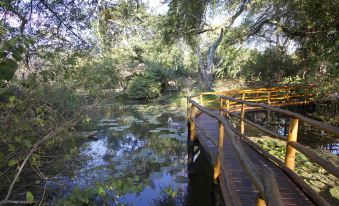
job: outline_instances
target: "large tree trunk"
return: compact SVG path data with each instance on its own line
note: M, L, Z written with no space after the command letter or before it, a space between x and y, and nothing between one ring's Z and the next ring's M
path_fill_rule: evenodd
M199 72L201 76L202 82L203 80L204 86L206 91L211 91L213 87L213 72L214 64L213 64L216 51L216 50L220 44L221 41L223 37L223 29L221 29L221 31L219 35L212 45L209 47L207 55L206 65L205 66L203 58L200 54L199 47L197 46L195 50L195 53L198 59L198 64Z
M204 60L202 56L200 54L198 45L195 50L198 60L198 66L203 82L204 82L205 90L209 91L212 90L213 84L213 72L214 64L213 64L216 51L216 50L220 44L223 37L223 29L221 29L221 31L219 35L212 45L209 47L206 59L206 67L204 64ZM229 20L229 22L224 27L225 31L227 32L233 24L235 20L239 17L246 8L246 5L251 2L248 0L242 0L238 10Z

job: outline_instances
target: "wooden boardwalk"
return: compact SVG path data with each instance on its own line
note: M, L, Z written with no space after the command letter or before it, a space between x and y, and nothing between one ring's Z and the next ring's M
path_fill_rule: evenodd
M322 196L311 188L299 175L294 172L296 150L305 155L312 162L317 164L339 179L339 169L327 160L322 158L311 149L297 142L298 125L300 121L333 135L339 138L339 129L306 117L277 107L287 105L293 105L308 104L312 102L309 87L295 86L291 87L285 86L284 87L264 88L248 90L237 90L222 92L208 92L187 98L188 139L187 143L188 155L188 168L194 163L195 145L198 145L200 150L204 152L213 168L213 179L220 187L225 205L239 206L244 205L269 206L298 205L302 206L313 205L330 205ZM291 118L287 136L281 135L245 118L245 112L256 109L279 113ZM270 135L271 137L286 141L286 147L285 162L270 154L245 135L245 123L250 125ZM238 118L240 123L236 128L228 122L230 116ZM204 94L208 96L207 101L203 101ZM211 94L218 98L211 100ZM220 105L216 109L215 105Z
M297 184L290 179L288 175L283 172L280 168L254 150L253 148L243 141L239 141L239 144L242 144L248 155L254 164L258 167L268 167L272 169L277 179L277 181L284 205L299 205L306 206L314 204L305 193L301 190ZM242 205L255 205L258 196L258 192L252 184L242 165L241 160L238 159L231 145L229 138L225 137L224 140L223 149L224 155L223 164L226 165L232 176L231 177L241 201ZM212 138L216 143L218 140L218 121L215 119L203 113L196 117L196 135L198 140L210 159L211 163L214 163L216 159L217 150L210 138ZM221 188L225 193L225 186L223 185L224 181L220 181ZM220 178L223 178L222 174Z

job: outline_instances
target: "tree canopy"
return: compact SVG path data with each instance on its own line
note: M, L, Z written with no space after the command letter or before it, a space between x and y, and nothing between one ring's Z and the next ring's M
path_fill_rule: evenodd
M153 8L156 1L138 0L1 0L0 8L0 181L10 187L5 190L0 186L0 204L8 202L13 195L22 173L28 176L39 167L49 164L43 159L51 152L57 156L64 156L68 161L77 150L74 131L82 127L91 127L90 118L85 113L99 102L107 101L111 103L119 99L148 100L165 97L173 89L187 95L202 91L220 89L216 86L216 82L228 83L235 87L246 86L262 86L282 84L302 84L317 83L318 95L331 94L335 96L339 88L338 50L339 46L338 35L339 21L338 8L339 1L327 0L319 1L305 0L160 0L162 8ZM34 194L27 190L25 203L32 203ZM77 199L81 192L77 188L70 200ZM119 181L114 187L120 187L123 181ZM97 193L103 194L102 186ZM173 142L165 140L164 144ZM67 145L61 148L60 143ZM125 180L132 182L132 178Z

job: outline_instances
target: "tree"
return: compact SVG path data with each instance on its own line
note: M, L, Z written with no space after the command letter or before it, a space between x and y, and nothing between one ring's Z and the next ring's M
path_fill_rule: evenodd
M326 83L331 85L334 91L339 72L337 67L338 45L338 13L337 15L338 2L329 0L321 1L311 1L313 0L299 1L264 0L259 4L255 4L246 18L245 24L254 28L247 34L253 38L264 38L270 42L273 38L266 38L274 34L294 42L295 53L298 60L298 67L302 74L302 78L313 81L317 78L318 84ZM253 16L258 16L259 21L254 19ZM287 50L286 45L281 45Z
M223 38L231 29L235 21L246 9L250 1L243 0L239 3L238 1L196 1L194 2L186 0L182 1L172 0L169 4L169 13L167 19L164 24L165 30L165 40L170 41L183 36L189 43L193 49L198 60L198 68L206 90L211 90L213 81L214 70L213 70L216 51ZM231 14L227 20L221 26L215 27L211 27L206 21L208 13L212 7L218 7L216 6L228 7L228 10ZM215 32L219 31L218 35L208 47L207 52L201 52L200 49L199 41L201 41L201 34L209 32Z

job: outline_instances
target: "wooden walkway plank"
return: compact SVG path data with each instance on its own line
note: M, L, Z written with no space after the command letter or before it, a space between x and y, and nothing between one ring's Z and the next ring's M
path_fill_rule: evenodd
M242 145L250 159L258 168L268 167L272 169L277 181L280 193L281 193L284 205L315 205L306 194L290 179L288 175L283 172L279 167L261 155L246 143L242 140L238 142ZM250 179L244 169L234 150L229 139L226 135L224 141L224 147L223 149L224 159L221 160L223 165L227 165L227 168L230 172L232 180L234 184L242 205L254 205L258 196L258 192L252 184ZM201 145L208 154L212 165L216 158L217 151L216 146L218 139L218 121L204 113L202 113L196 117L196 135ZM221 172L220 181L221 190L224 192L225 189L223 184L224 178ZM210 137L213 141L211 143Z

